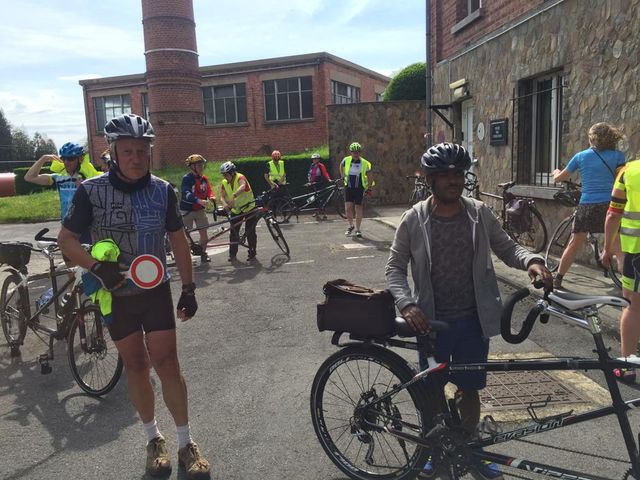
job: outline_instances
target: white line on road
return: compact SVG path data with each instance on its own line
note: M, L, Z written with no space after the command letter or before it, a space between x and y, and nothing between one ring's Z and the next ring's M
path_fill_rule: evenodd
M303 260L305 261L287 262L286 265L304 264L314 263L316 261L314 260Z
M347 260L358 259L371 258L375 258L375 255L366 255L364 256L358 256L350 257L346 257Z
M348 249L359 249L374 248L374 246L373 245L369 245L358 243L351 243L347 244L343 244L343 248Z

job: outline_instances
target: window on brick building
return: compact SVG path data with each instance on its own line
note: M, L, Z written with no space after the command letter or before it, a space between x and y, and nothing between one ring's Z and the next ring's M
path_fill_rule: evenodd
M147 94L146 92L141 94L142 105L143 111L143 115L145 119L149 119L149 109L148 96L148 92Z
M357 87L335 81L332 81L331 84L332 104L343 104L358 103L360 100L360 89Z
M551 173L554 169L559 168L560 145L562 126L562 74L555 73L535 78L521 81L518 87L519 95L517 101L518 137L516 180L521 183L544 186L553 185L553 179Z
M384 92L380 92L382 93L377 93L375 94L376 98L376 102L382 102L384 99Z
M265 104L265 120L270 121L313 118L312 76L300 77L263 81Z
M457 0L456 9L456 14L457 22L451 29L451 33L453 34L458 32L477 20L482 17L482 0Z
M244 83L233 84L207 87L203 88L205 115L205 125L222 124L243 123L247 122L246 88Z
M96 132L101 133L107 122L118 115L131 113L131 102L130 95L126 94L127 95L119 95L100 97L94 97L94 103L96 119Z

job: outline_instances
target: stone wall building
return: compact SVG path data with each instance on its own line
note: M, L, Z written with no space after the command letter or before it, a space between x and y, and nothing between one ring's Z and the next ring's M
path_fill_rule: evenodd
M432 104L448 105L441 111L452 121L453 129L434 115L434 141L455 140L464 143L478 160L477 172L482 190L495 193L498 183L510 180L519 182L514 192L533 196L544 215L550 234L559 220L571 212L551 200L559 186L554 185L551 173L555 168L563 168L574 154L588 147L587 131L592 124L605 121L621 128L625 136L620 146L628 161L637 158L640 152L640 132L636 127L640 118L638 95L640 36L640 0L538 0L526 2L503 0L430 0L431 12L433 87Z
M83 88L88 141L91 155L95 157L106 147L102 130L107 120L121 113L135 113L149 118L158 134L152 154L156 165L180 164L190 153L199 153L210 159L220 159L269 153L276 148L286 153L302 150L327 143L327 105L379 101L390 78L325 52L211 66L199 67L192 0L142 0L146 73L79 81Z

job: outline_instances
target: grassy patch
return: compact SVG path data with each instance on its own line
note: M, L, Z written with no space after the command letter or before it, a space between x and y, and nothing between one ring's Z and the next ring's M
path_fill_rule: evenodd
M40 193L10 197L0 197L0 224L27 222L35 222L55 220L60 219L60 207L57 191L53 190ZM173 166L160 169L154 169L153 174L174 184L179 187L183 177L188 170L183 166ZM219 170L222 161L210 161L206 164L204 173L208 178L217 194L222 180ZM318 151L324 160L328 158L328 146L323 146L297 154L285 155L285 159L310 158L311 153ZM240 163L247 160L253 160L266 158L262 157L243 157L232 161Z

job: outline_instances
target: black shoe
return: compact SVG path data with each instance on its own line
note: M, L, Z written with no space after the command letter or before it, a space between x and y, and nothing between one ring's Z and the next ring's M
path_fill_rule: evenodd
M236 260L236 255L230 255L227 260L229 261L227 262L235 262Z
M256 258L256 252L249 251L247 258L247 261L251 261Z
M201 258L201 263L208 263L211 261L210 258L206 252L202 254L201 253L200 260Z

